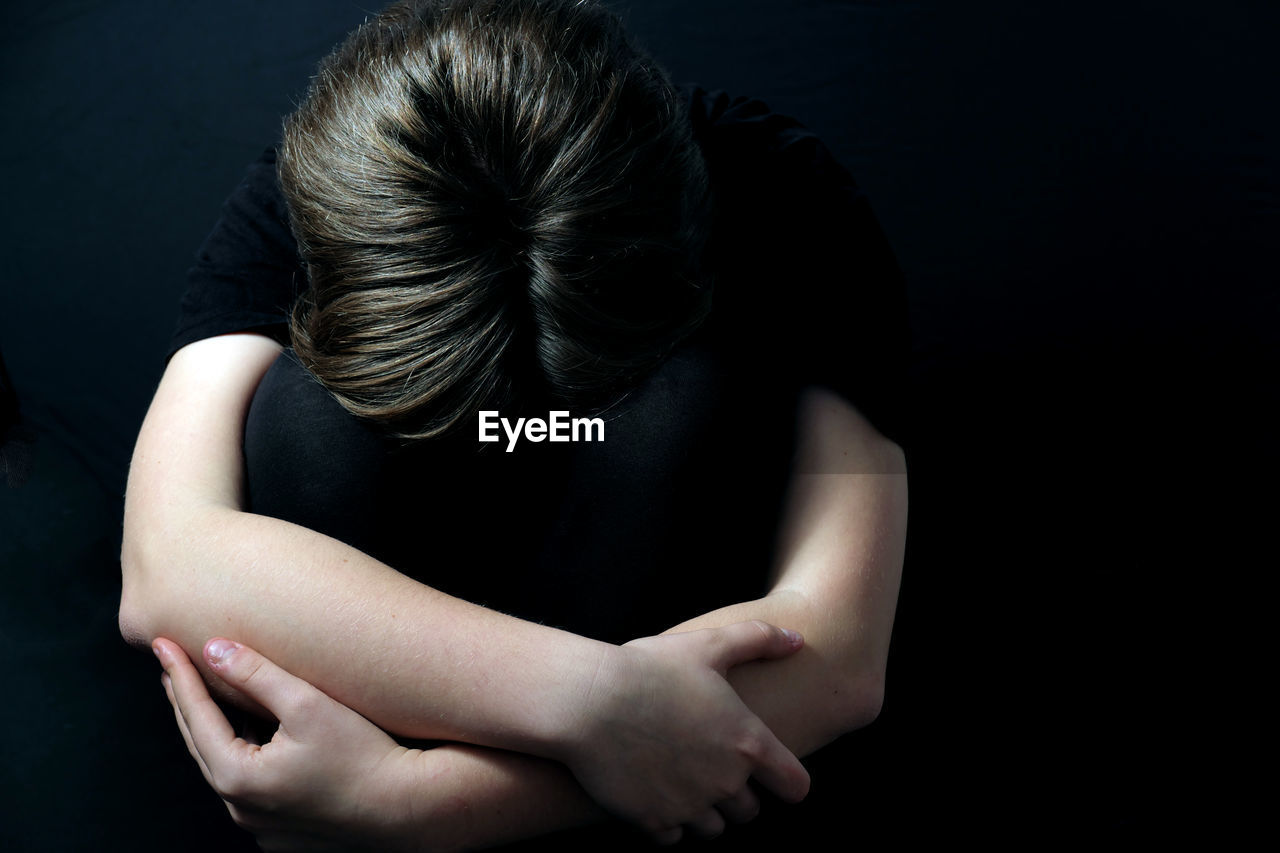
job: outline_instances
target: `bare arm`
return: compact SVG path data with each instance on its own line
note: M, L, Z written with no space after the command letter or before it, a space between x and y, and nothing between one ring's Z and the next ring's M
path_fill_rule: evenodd
M678 626L678 630L754 617L781 618L804 629L808 639L801 653L778 661L735 667L729 677L753 709L770 722L788 746L802 755L874 718L881 702L885 664L902 563L906 520L906 476L901 451L882 437L846 403L824 392L811 392L801 406L801 444L786 508L773 588L764 598L715 611ZM383 816L376 827L343 826L340 830L378 834L389 849L454 849L493 844L538 835L602 819L604 815L560 765L508 753L458 745L399 757L386 764L373 813ZM295 820L313 832L317 821L333 821L331 813L313 803L290 814L272 799L296 788L296 779L318 775L311 756L296 757L304 769L285 775L283 785L258 792L279 820ZM740 797L720 809L731 820L748 819L755 811L752 799Z
M254 388L278 353L278 345L258 335L231 335L194 343L173 356L139 436L126 496L121 630L133 642L143 644L162 636L177 642L217 685L199 650L210 636L230 636L255 648L388 731L411 737L452 740L518 751L564 762L602 804L656 833L697 819L751 776L787 799L800 799L808 789L807 773L724 681L724 670L742 661L794 652L779 629L705 632L695 639L613 646L496 613L433 590L335 540L299 526L242 512L241 430Z
M799 445L787 496L770 592L761 599L736 604L687 620L667 633L721 626L751 619L796 627L805 637L805 649L784 659L746 663L729 670L728 678L746 702L797 755L808 755L843 734L865 726L877 718L883 699L887 657L904 559L907 512L907 478L904 453L836 394L813 388L803 395L799 412ZM555 766L480 750L448 758L462 769L456 786L443 791L429 783L420 783L420 796L431 803L447 792L453 806L473 805L501 818L474 825L467 822L468 808L436 813L437 819L472 842L494 843L581 824L600 817L588 799Z
M793 626L805 635L805 648L786 659L746 663L730 670L728 678L746 702L797 755L808 755L841 735L869 724L877 717L883 698L886 662L903 565L907 516L907 477L903 453L845 401L829 392L813 389L803 395L799 412L799 445L787 496L770 592L759 600L735 604L694 618L671 629L668 634L731 624L750 619ZM421 755L415 790L420 801L433 804L433 820L413 828L416 837L438 839L432 832L445 830L468 845L497 843L579 825L601 817L588 798L554 765L482 750L447 756ZM441 787L429 770L437 757L457 769L456 785ZM490 819L477 823L470 816L485 813ZM752 815L750 801L740 805Z
M807 755L842 734L874 721L882 704L887 656L904 559L907 516L907 477L904 454L843 399L822 389L809 389L801 399L799 444L790 482L769 594L758 600L736 604L696 617L670 630L684 631L755 619L791 626L805 635L806 649L788 660L749 663L731 670L730 680L747 703L797 755Z
M503 616L437 592L331 538L282 521L242 512L241 430L255 387L280 350L274 342L257 335L231 335L199 342L180 350L170 363L139 436L126 494L121 631L134 642L149 643L156 635L174 639L195 659L209 636L231 635L270 654L275 660L389 731L411 737L454 739L541 753L569 720L560 719L559 698L547 691L587 692L589 678L602 661L606 645Z

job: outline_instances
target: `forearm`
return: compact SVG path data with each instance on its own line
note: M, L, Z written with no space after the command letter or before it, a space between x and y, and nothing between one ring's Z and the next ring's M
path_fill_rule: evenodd
M668 633L723 625L747 619L775 620L774 624L793 626L805 636L805 648L788 660L745 663L729 671L727 679L750 709L798 756L809 755L842 734L868 724L876 718L882 699L884 666L871 655L860 655L860 645L841 627L844 620L816 605L806 594L783 589L758 600L735 604L697 617L672 628Z
M582 827L611 819L589 798L563 765L523 755L457 743L405 757L396 782L400 801L394 812L401 818L387 847L403 851L446 851L480 849Z
M669 633L721 626L755 619L795 628L805 635L804 649L784 659L746 663L730 669L728 679L748 706L798 755L810 754L838 736L872 722L881 706L886 662L904 554L907 499L905 464L899 448L875 437L853 411L828 400L810 399L803 414L807 428L784 511L773 589L767 596L705 613L674 627ZM459 810L445 814L461 846L495 843L573 827L602 817L567 773L551 763L481 750L464 749L450 759L459 770L451 774L448 795ZM487 811L495 820L471 821L468 816ZM433 790L429 781L419 783L418 796Z
M421 804L406 828L404 850L473 849L572 829L609 819L561 765L525 756L465 746L449 746L428 757L404 783L403 797ZM807 625L806 648L789 659L741 664L730 671L729 680L748 706L798 755L810 754L841 734L871 722L879 707L884 664L872 652L864 662L846 658L841 666L834 664L827 652L849 640L839 631L824 627L839 621L816 609L802 594L781 590L759 600L737 604L689 620L672 631L718 626L755 618L774 620L773 624ZM431 839L431 843L416 847L413 839Z
M713 805L744 790L753 777L787 801L802 799L810 783L804 768L740 699L722 676L741 661L794 654L799 645L777 627L745 625L613 646L498 614L423 586L344 544L299 526L242 512L243 470L241 430L255 389L279 351L274 343L248 334L194 343L173 356L140 432L126 494L121 631L135 643L162 637L178 642L200 665L209 684L228 686L219 676L229 645L221 641L198 652L210 637L233 638L310 692L360 720L401 735L473 743L560 761L603 808L663 839L678 836L686 824L710 833L723 824ZM511 813L542 820L559 812L549 807ZM254 701L253 670L235 688Z
M130 472L125 513L121 630L135 644L163 635L180 643L195 661L208 637L230 635L255 647L389 731L409 737L456 739L547 755L549 741L574 724L572 715L607 645L498 614L439 593L333 539L287 522L241 512L242 475L241 434L247 408L259 381L280 350L272 341L253 335L235 335L193 344L174 355L141 431Z
M800 441L782 517L771 592L761 599L732 605L695 617L670 630L681 631L717 626L748 619L758 619L799 630L805 637L804 650L784 660L747 663L730 671L728 678L747 704L798 755L809 754L840 735L874 721L882 702L886 663L904 556L907 515L907 477L902 450L882 437L849 405L828 392L807 392L800 408Z
M422 585L339 541L289 523L220 506L203 506L168 513L174 536L131 559L133 628L140 642L163 636L181 644L194 658L210 636L231 636L254 647L388 731L407 737L459 740L547 755L559 733L572 725L571 715L604 651L604 645L469 604Z

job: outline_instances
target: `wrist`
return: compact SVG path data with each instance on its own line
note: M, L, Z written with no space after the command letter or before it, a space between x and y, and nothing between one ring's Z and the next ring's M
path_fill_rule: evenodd
M592 734L617 692L617 679L622 663L623 654L620 647L588 639L575 655L572 664L565 667L554 685L554 691L545 696L541 707L533 711L530 730L534 743L522 751L569 765L592 748Z
M382 849L398 851L449 851L485 848L604 821L606 814L587 796L561 764L516 753L462 744L447 744L430 750L407 750L402 762L388 776L406 796L384 826L391 830L375 841Z
M431 751L399 747L363 776L363 783L344 841L356 850L380 850L408 853L453 849L457 846L444 843L456 833L456 824L447 820L441 805L450 803L449 792L444 784L448 778L435 779L442 768L432 761Z
M399 754L383 762L370 784L374 788L364 802L369 818L365 823L372 829L358 840L370 850L393 851L397 853L422 853L468 849L473 846L474 837L472 793L466 787L467 774L458 765L457 756L448 746L425 750L401 748Z
M661 687L673 682L668 662L641 649L624 646L606 645L595 665L576 686L576 700L563 718L563 725L556 743L557 754L549 756L568 767L588 791L592 791L591 773L617 760L616 747L619 740L641 737L660 725L653 717L653 713L671 712L671 705L663 705Z

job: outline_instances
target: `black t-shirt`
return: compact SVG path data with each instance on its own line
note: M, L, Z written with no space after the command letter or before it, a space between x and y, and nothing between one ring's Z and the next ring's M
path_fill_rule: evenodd
M897 438L906 317L900 275L863 196L813 133L757 101L694 89L687 91L693 134L705 154L717 205L708 259L717 277L710 317L667 361L608 413L603 444L522 445L514 455L461 434L406 445L389 439L346 413L287 356L266 375L250 411L245 439L249 509L332 535L424 582L470 601L616 643L658 632L693 615L763 594L794 440L795 394L804 384L823 384L843 395L889 436ZM172 349L211 335L254 329L286 342L288 310L304 282L271 151L254 163L198 255Z
M608 415L603 444L522 444L517 452L481 451L473 434L402 444L346 413L286 351L264 378L250 410L245 437L249 508L332 535L437 588L498 610L613 643L653 634L700 613L764 594L792 449L796 390L807 384L826 385L844 396L890 437L901 440L900 393L906 350L906 300L897 267L863 196L813 134L755 101L692 89L688 92L692 127L707 160L718 209L708 258L717 275L709 321ZM287 311L305 282L276 176L274 151L265 152L232 195L192 270L172 351L203 337L255 329L287 343ZM720 848L813 839L846 819L846 786L856 785L846 748L832 747L810 762L816 793L802 810L766 807L765 817L717 842ZM626 831L607 826L530 841L519 849L650 849Z

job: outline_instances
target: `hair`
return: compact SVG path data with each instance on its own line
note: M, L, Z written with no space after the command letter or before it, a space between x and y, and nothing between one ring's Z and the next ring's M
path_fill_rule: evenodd
M708 313L712 287L700 261L709 227L710 193L705 167L681 102L663 69L628 41L617 18L593 2L561 0L421 0L394 4L355 31L320 66L303 104L286 119L278 169L309 284L292 315L291 338L300 360L350 412L385 424L402 437L421 438L444 434L485 408L502 408L548 397L578 408L600 406L655 367Z

